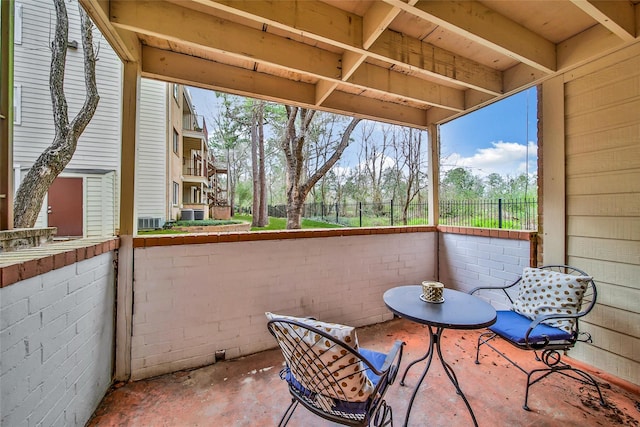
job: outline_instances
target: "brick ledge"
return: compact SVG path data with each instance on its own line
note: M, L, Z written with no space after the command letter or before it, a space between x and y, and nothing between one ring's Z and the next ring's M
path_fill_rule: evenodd
M399 226L397 227L369 227L355 228L286 230L268 231L190 234L181 234L150 236L138 236L133 238L133 248L141 248L159 246L218 243L294 239L355 236L383 234L392 234L426 232L437 232L436 226Z
M0 254L0 288L8 286L20 281L55 270L98 255L119 249L120 240L116 236L106 238L97 238L81 239L49 244L45 246Z
M481 236L486 237L492 237L516 240L533 240L537 234L537 231L517 230L496 229L488 228L466 227L454 226L438 225L437 230L444 233Z

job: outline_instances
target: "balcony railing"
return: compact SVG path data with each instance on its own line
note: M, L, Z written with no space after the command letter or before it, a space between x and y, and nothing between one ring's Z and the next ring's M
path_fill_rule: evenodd
M199 165L184 165L183 168L183 173L184 175L195 176L203 177L205 176L203 172L203 167L200 163Z
M476 200L441 200L439 206L440 214L439 223L445 225L492 228L501 228L519 230L537 230L537 199L478 199ZM354 203L336 203L332 204L318 203L308 203L304 205L302 215L306 218L315 218L351 227L377 226L418 225L428 224L428 206L427 202L412 203L407 206L406 211L403 205L392 200L387 202L373 203L360 202ZM286 205L281 205L269 206L269 215L276 217L286 217Z
M200 115L188 114L183 114L183 130L200 131L204 131L204 116Z

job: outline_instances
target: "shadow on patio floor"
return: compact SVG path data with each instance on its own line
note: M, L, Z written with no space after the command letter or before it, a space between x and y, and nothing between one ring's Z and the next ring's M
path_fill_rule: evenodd
M113 390L105 397L87 426L276 426L290 401L286 383L277 376L284 359L277 349L188 371L184 371L127 384ZM474 365L475 341L479 331L460 331L447 330L441 343L445 360L452 366L481 426L581 426L640 425L640 396L598 378L609 407L600 407L596 390L559 375L552 376L531 387L529 400L530 412L522 410L526 376L487 348L482 350L481 365ZM438 362L434 360L414 404L409 426L471 426L472 422L469 413ZM358 329L358 335L361 346L382 351L388 350L397 338L407 343L401 369L402 374L408 363L423 355L428 342L428 333L424 327L408 321L397 319L386 323ZM395 425L402 425L409 399L424 366L421 362L409 372L405 387L399 386L399 378L387 392L387 401L393 407ZM332 424L312 416L303 408L299 406L288 426L319 426ZM525 368L538 366L530 353L516 350L504 343L498 344Z

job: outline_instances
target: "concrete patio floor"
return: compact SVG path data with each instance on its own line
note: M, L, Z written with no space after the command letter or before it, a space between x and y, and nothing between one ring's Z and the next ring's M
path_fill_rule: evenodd
M280 350L273 350L188 371L183 371L151 379L115 386L102 402L87 426L276 426L290 401L286 385L278 376L283 360ZM597 376L609 408L600 407L595 389L559 375L549 377L531 388L529 400L530 412L523 410L526 376L487 348L482 350L481 365L474 364L476 331L459 331L447 330L441 343L445 360L452 366L481 426L640 426L640 388L602 375ZM439 362L434 360L413 406L409 426L471 426L472 422L465 405L446 376ZM385 352L397 338L406 342L401 369L401 375L407 364L423 355L428 342L428 333L424 327L401 319L358 329L358 336L361 346ZM387 392L386 399L393 408L395 426L402 425L411 394L424 366L422 362L410 371L404 387L396 381ZM333 424L313 416L299 405L288 426L327 426ZM498 344L525 368L538 367L530 352L519 351L502 342Z

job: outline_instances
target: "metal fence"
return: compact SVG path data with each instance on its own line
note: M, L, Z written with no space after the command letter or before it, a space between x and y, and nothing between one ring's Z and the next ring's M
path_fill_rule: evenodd
M439 224L445 225L524 230L537 230L537 199L478 199L476 200L441 200L439 206L440 213ZM426 202L414 203L409 204L405 212L404 206L392 201L377 203L367 203L363 202L326 204L322 203L308 203L303 206L302 217L351 227L407 225L419 225L428 224L428 206ZM268 216L286 218L286 205L277 205L268 207Z

